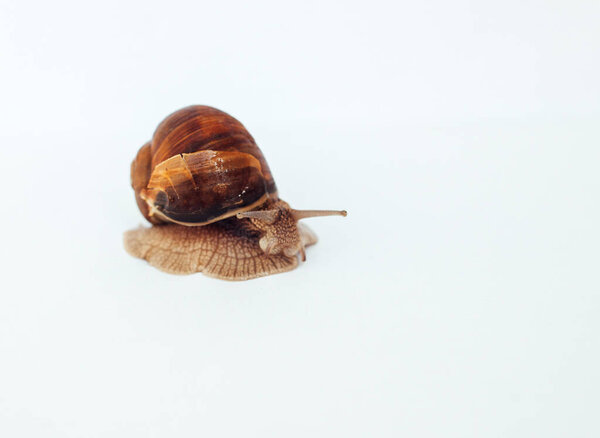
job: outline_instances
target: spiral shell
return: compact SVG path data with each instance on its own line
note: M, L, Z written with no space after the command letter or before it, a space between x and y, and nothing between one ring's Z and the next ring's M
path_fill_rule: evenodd
M278 200L277 188L265 158L252 137L239 121L218 109L206 106L189 106L173 113L160 123L151 140L140 149L131 166L131 178L138 206L146 219L155 224L170 222L192 226L206 225L258 207L268 200Z

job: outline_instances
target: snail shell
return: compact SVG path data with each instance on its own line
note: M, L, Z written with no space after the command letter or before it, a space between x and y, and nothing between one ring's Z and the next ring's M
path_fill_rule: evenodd
M277 200L277 189L268 164L253 138L240 122L220 110L206 106L189 106L170 115L158 126L151 141L141 148L132 164L132 185L135 191L137 203L143 215L152 223L170 222L194 226L209 224L258 207L270 199Z

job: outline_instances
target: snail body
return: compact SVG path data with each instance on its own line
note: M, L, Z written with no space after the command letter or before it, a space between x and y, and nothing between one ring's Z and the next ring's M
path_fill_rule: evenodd
M126 250L136 257L143 258L162 270L174 273L202 272L220 278L234 280L248 279L292 269L297 266L297 253L305 259L305 247L316 242L316 235L297 221L306 217L330 215L346 215L346 211L295 210L278 197L277 187L265 158L252 137L239 121L218 109L206 106L190 106L175 112L160 123L151 140L140 148L131 166L131 180L137 204L142 214L154 226L126 232L124 240Z

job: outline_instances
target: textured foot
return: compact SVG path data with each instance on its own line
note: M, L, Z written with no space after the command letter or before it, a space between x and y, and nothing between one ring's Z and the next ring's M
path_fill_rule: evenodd
M153 266L168 273L179 274L188 274L200 272L212 277L228 280L246 280L291 270L298 266L298 257L287 257L283 254L267 255L261 250L258 244L259 235L255 231L239 226L239 219L231 219L199 227L189 227L173 224L154 226L147 228L141 227L124 233L124 245L127 252L133 256L146 260ZM307 244L315 242L314 233L309 238L307 232Z

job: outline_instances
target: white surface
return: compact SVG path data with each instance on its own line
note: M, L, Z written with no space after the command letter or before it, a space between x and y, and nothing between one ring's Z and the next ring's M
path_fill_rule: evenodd
M2 187L2 291L0 295L0 435L8 437L393 437L599 437L600 379L599 182L600 136L599 2L304 2L294 5L281 2L136 3L22 2L0 2L0 152ZM308 261L294 272L241 283L222 282L199 275L180 277L166 275L124 254L121 233L142 223L129 186L129 162L164 115L190 103L213 104L240 119L254 135L270 163L283 198L297 208L347 208L349 217L307 220L322 240L307 252Z

